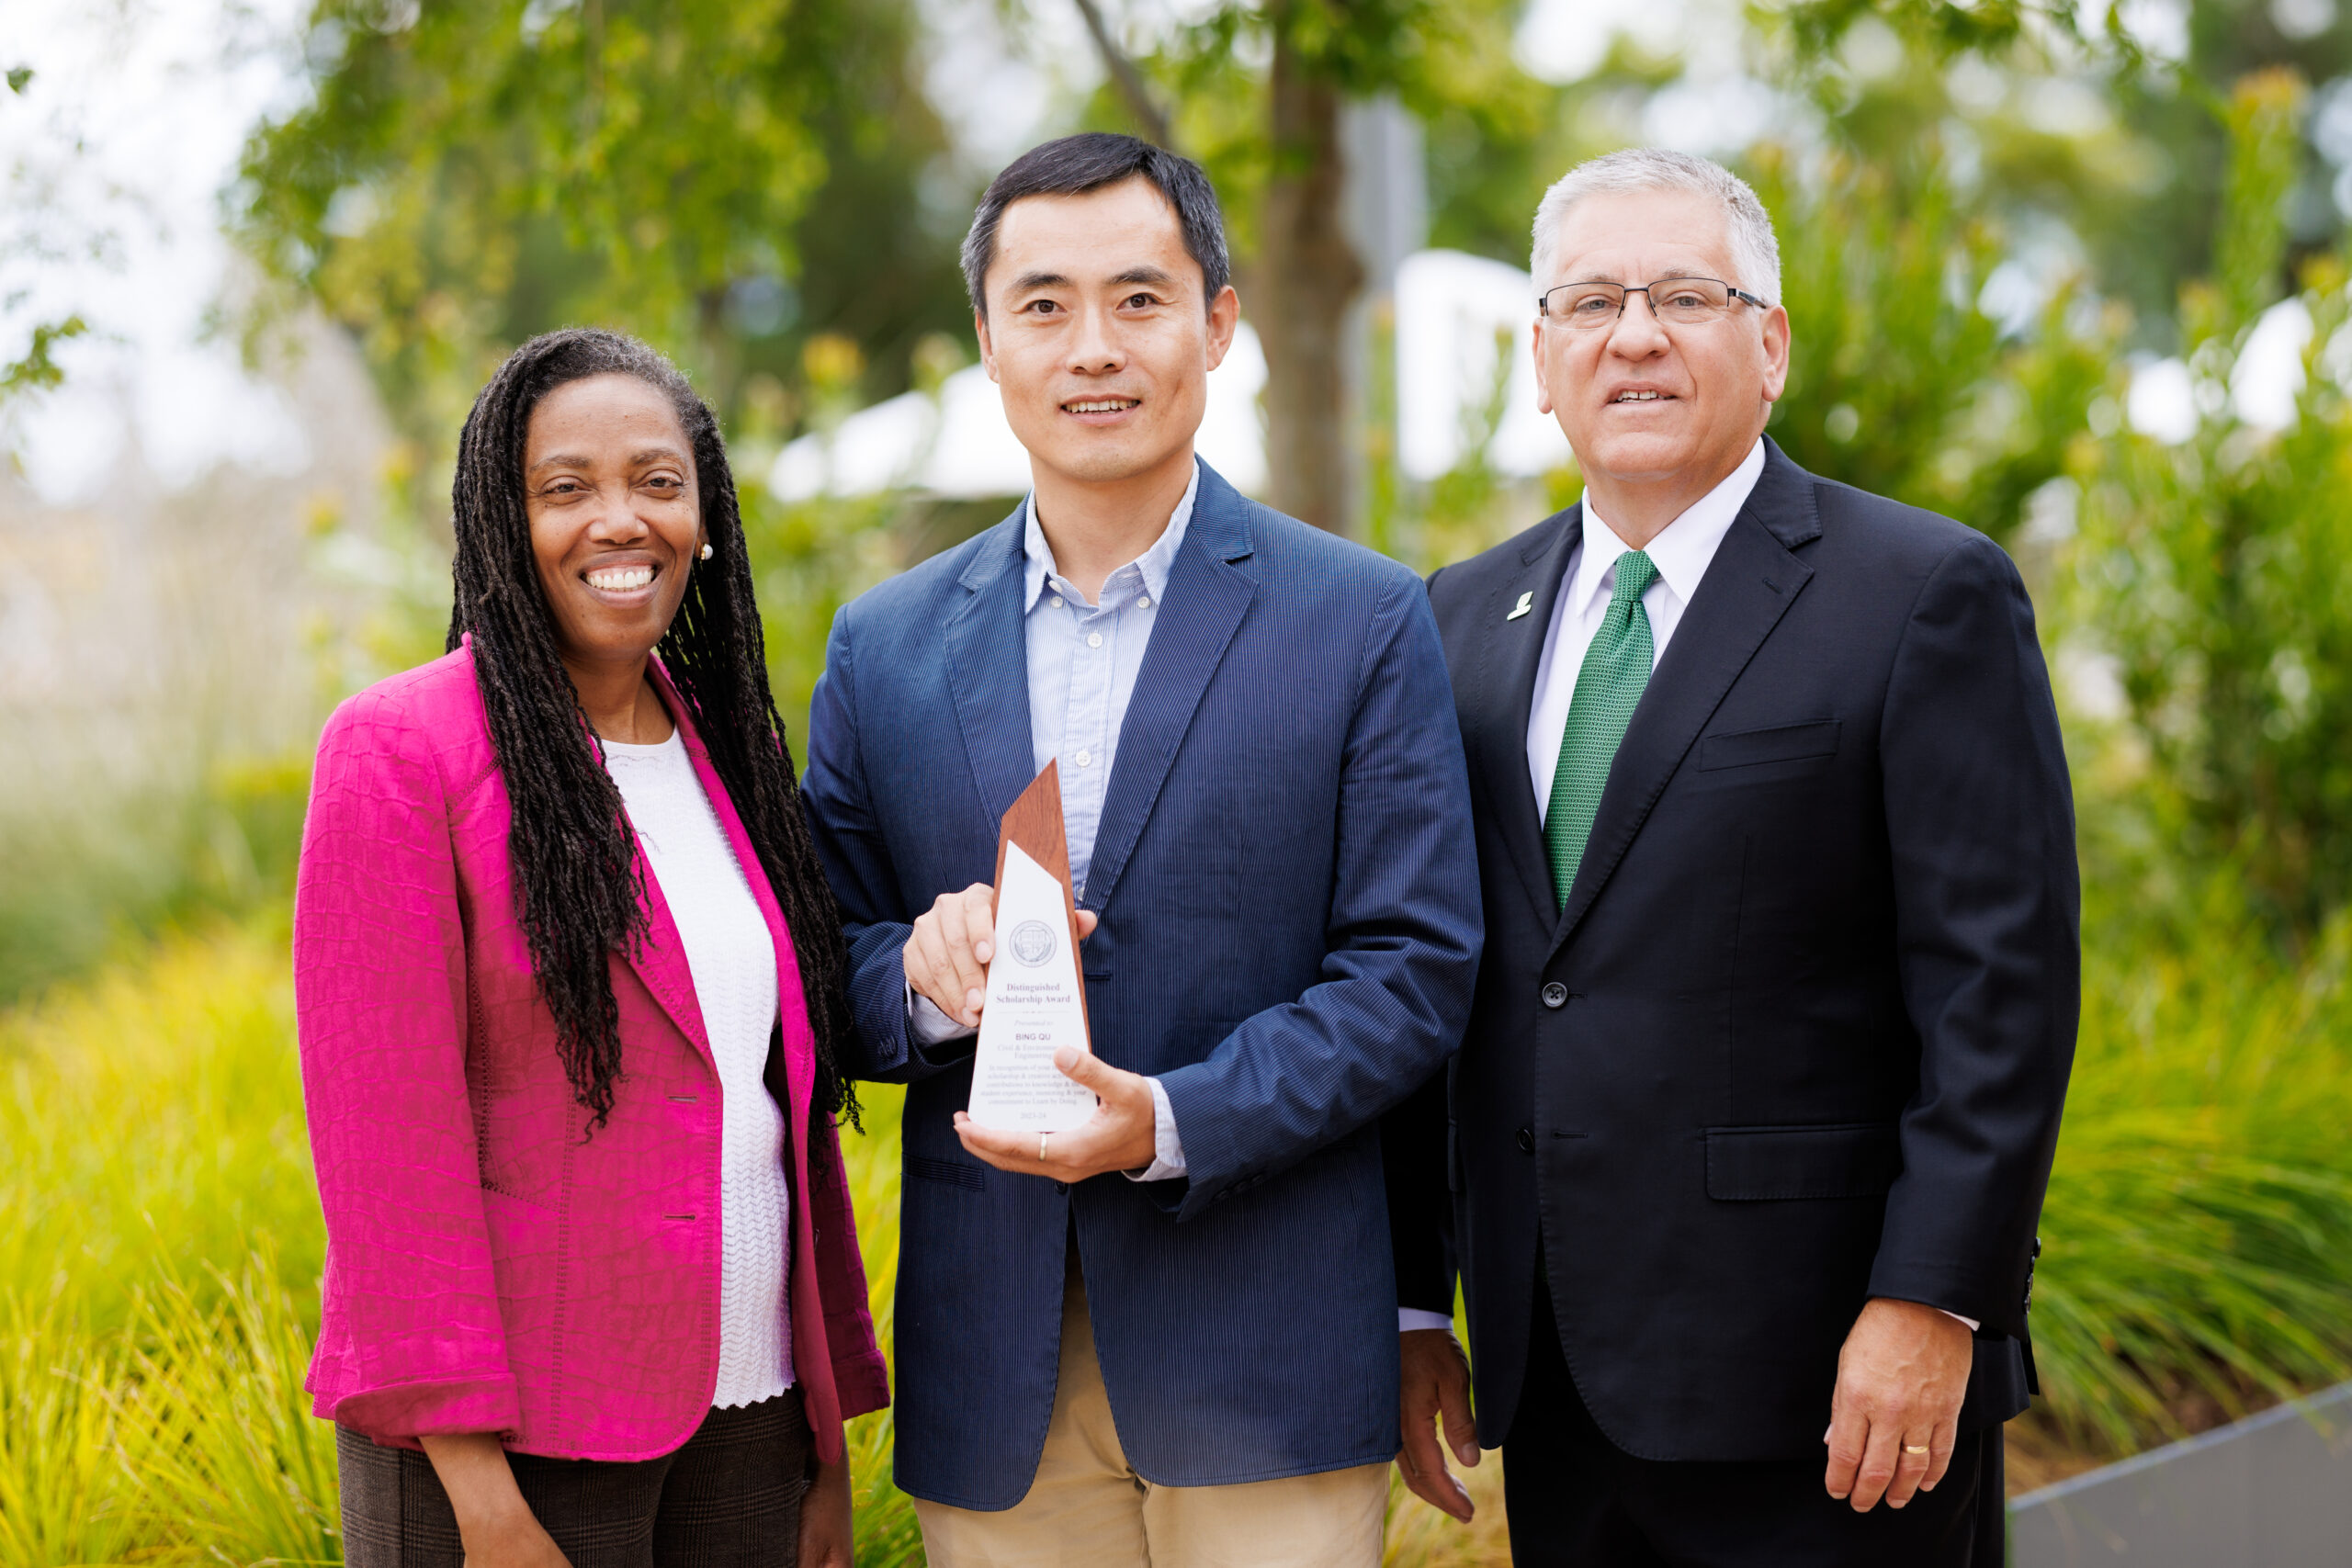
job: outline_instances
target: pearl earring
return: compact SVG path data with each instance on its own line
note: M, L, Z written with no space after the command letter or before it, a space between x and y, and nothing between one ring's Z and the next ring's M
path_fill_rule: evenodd
M702 546L700 551L700 558L706 561L709 560L714 553L713 546L706 541Z

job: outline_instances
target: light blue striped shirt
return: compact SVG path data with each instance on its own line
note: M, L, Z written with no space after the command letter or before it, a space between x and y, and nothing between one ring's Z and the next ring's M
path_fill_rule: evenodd
M1023 604L1034 765L1040 772L1049 761L1057 761L1073 888L1082 899L1120 733L1173 563L1188 525L1200 481L1197 461L1189 485L1159 538L1136 559L1111 573L1093 604L1059 573L1035 513L1034 493L1023 505L1025 590Z

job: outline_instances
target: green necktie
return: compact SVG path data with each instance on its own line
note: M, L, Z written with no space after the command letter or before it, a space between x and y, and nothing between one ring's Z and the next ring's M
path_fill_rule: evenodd
M1652 671L1654 647L1652 630L1640 596L1659 572L1647 556L1637 549L1620 556L1615 565L1611 598L1580 668L1565 726L1544 825L1557 900L1564 910L1587 844L1613 760Z

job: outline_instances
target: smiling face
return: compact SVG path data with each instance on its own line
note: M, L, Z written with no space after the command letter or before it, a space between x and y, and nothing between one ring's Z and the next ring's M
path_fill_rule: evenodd
M1186 250L1177 211L1150 182L1138 176L1080 195L1026 197L1009 205L1001 215L984 291L988 309L977 321L984 364L1001 387L1007 420L1040 470L1080 484L1107 485L1148 478L1187 461L1205 407L1206 378L1230 345L1239 307L1230 287L1206 300L1202 269Z
M545 395L531 413L522 476L537 573L555 621L560 650L567 664L594 668L640 663L665 633L682 601L691 563L702 543L701 514L691 444L667 395L635 377L615 372L568 382Z
M1690 491L1691 501L1729 473L1752 448L1786 382L1790 339L1785 311L1735 302L1723 316L1701 325L1660 325L1641 296L1628 296L1624 310L1611 327L1576 331L1560 320L1537 317L1535 352L1542 408L1556 417L1590 483ZM1725 213L1708 197L1674 189L1589 196L1568 209L1558 233L1556 275L1535 280L1539 290L1569 281L1604 280L1638 286L1675 276L1709 276L1761 294L1765 280L1742 276L1733 258Z

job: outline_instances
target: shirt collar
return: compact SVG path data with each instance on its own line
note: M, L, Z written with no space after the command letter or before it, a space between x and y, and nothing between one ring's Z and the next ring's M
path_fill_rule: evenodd
M1702 577L1759 479L1766 457L1761 437L1731 474L1674 520L1644 547L1664 583L1683 605L1690 603ZM1583 538L1570 606L1581 615L1611 587L1613 566L1629 547L1595 511L1589 489L1583 499Z
M1201 469L1196 458L1186 489L1159 539L1132 563L1141 579L1143 592L1155 600L1161 598L1195 503ZM1023 501L1024 614L1035 609L1049 579L1059 575L1053 555L1035 515L1034 491Z

